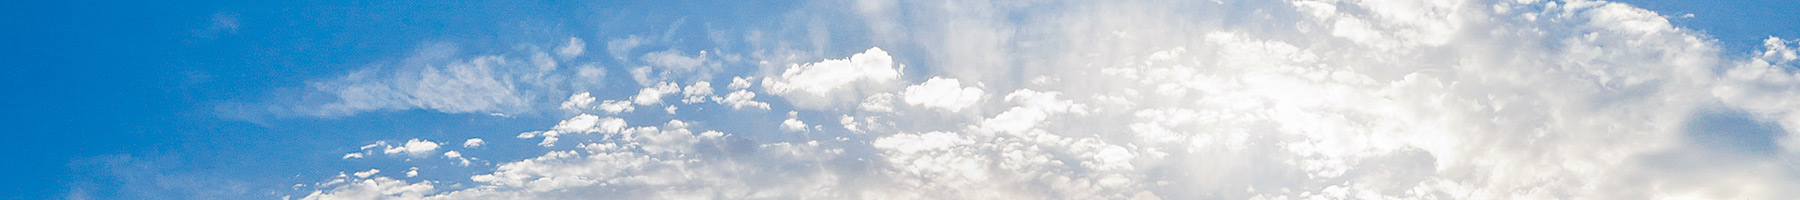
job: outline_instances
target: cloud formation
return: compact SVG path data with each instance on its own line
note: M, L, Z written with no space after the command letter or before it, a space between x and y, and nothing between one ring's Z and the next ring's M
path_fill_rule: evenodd
M459 58L457 46L439 43L420 47L417 53L393 66L377 66L355 71L335 79L312 82L308 87L315 92L308 95L320 97L294 106L276 108L278 114L292 113L319 116L346 116L369 111L386 111L420 109L449 113L520 113L530 111L541 100L545 100L553 93L566 93L568 89L598 87L584 81L570 81L559 61L543 51L527 51L524 56L497 54ZM580 52L571 45L558 53L571 53L569 57ZM580 72L579 77L593 78L604 73ZM572 39L571 43L579 43L578 39Z
M557 199L577 198L664 199L1473 199L1648 199L1652 198L1773 199L1794 195L1800 188L1791 174L1800 138L1779 133L1781 152L1759 155L1703 150L1690 140L1705 133L1707 109L1741 110L1748 118L1778 124L1785 133L1800 132L1800 80L1794 42L1772 37L1757 56L1740 60L1720 57L1716 43L1693 31L1675 27L1659 14L1624 4L1595 1L1361 1L1303 0L1272 2L1202 1L1196 2L896 2L859 0L853 10L800 10L794 12L840 12L858 16L877 43L915 50L891 52L878 48L814 62L770 65L719 89L710 80L664 79L625 99L598 100L581 92L561 105L580 113L545 130L520 134L519 138L542 138L542 156L497 164L494 169L462 180L399 180L378 175L339 176L316 185L303 199ZM719 122L622 116L639 106L663 106L662 97L683 94L684 103L667 108L718 107L794 108L787 116ZM903 77L903 60L916 60L927 76ZM746 105L758 90L786 101ZM632 47L630 38L609 42L609 49ZM722 98L708 97L714 91L735 91ZM816 119L838 119L836 126ZM762 127L723 130L714 127Z
M954 79L940 78L935 77L917 85L909 86L901 93L905 102L910 105L944 109L953 112L957 112L976 103L981 99L984 93L980 88L970 87L961 87L962 85L958 80Z
M829 106L845 104L859 100L867 91L887 89L891 88L894 81L899 78L901 69L896 66L891 56L885 51L879 48L872 48L844 59L828 59L814 63L793 64L787 67L777 76L762 79L763 90L783 97L797 106L812 108L823 108Z

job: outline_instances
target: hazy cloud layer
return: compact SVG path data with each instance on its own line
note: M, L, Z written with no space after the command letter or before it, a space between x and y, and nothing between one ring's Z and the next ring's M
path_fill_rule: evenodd
M601 99L576 91L559 107L579 114L517 138L543 146L541 156L474 167L482 173L450 179L397 178L371 170L312 184L302 199L805 199L1571 199L1775 199L1797 195L1793 158L1800 150L1800 118L1800 75L1796 71L1796 41L1773 38L1751 58L1720 57L1716 43L1690 30L1677 28L1656 13L1623 4L1592 1L1361 1L1305 0L1270 2L1201 1L1055 2L895 2L868 0L793 12L852 14L878 48L826 53L826 58L794 63L767 60L753 73L727 80L685 73L687 66L708 66L706 52L656 51L640 56L652 64L636 97ZM510 64L496 57L422 69L422 75L385 79L356 74L321 86L348 98L336 110L432 109L450 113L506 110L523 79L504 79L484 67ZM754 117L726 121L646 117L642 110L698 110ZM1779 140L1772 150L1744 150L1704 141L1753 142L1756 137ZM608 41L616 59L638 44L637 37ZM403 88L407 81L465 83L455 87ZM766 45L761 58L803 57L769 52L807 52ZM1761 123L1780 127L1754 133L1725 127ZM414 153L411 143L373 145Z

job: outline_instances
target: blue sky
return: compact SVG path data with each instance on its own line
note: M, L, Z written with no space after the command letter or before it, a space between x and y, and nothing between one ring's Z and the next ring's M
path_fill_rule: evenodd
M1611 8L1583 7L1565 21L1524 21L1486 11L1505 23L1451 23L1469 30L1545 30L1543 46L1509 46L1435 34L1434 27L1386 15L1389 7L1338 2L1334 11L1378 26L1313 33L1288 33L1286 25L1237 25L1312 20L1303 6L1264 2L1177 2L1165 11L1156 2L1111 6L1066 2L969 6L867 2L715 1L578 2L566 1L391 2L387 1L295 2L190 1L180 2L18 2L0 9L8 73L2 73L7 141L0 152L13 157L0 164L11 176L0 184L0 194L11 199L228 199L329 198L361 186L329 183L333 180L390 180L435 186L421 195L480 199L480 186L524 187L470 177L513 173L500 166L587 144L625 144L648 159L705 158L694 163L734 163L786 177L727 176L752 180L831 179L838 197L879 194L857 188L972 189L963 193L911 194L952 199L995 188L905 184L910 180L944 180L962 171L881 166L958 153L926 154L905 144L944 138L946 131L971 141L1007 141L1008 134L1048 134L1096 144L1044 144L1052 158L1070 163L1042 169L1097 183L1123 176L1138 184L1058 194L1079 197L1243 198L1281 195L1268 187L1323 191L1405 191L1413 188L1370 188L1336 183L1416 170L1435 171L1409 183L1426 187L1502 188L1511 182L1455 180L1453 172L1509 167L1459 163L1481 158L1555 163L1577 149L1625 153L1606 162L1571 164L1628 169L1633 173L1733 177L1728 171L1768 172L1767 191L1733 191L1672 183L1654 190L1711 197L1777 198L1800 179L1786 135L1800 125L1795 81L1731 73L1760 61L1795 72L1765 41L1773 35L1791 47L1800 30L1800 1L1622 1L1655 12L1686 32L1631 35L1603 23ZM1298 114L1268 114L1273 122L1156 122L1150 119L1198 120L1215 118L1149 117L1172 113L1233 113L1244 107L1178 104L1234 94L1292 97L1251 89L1278 84L1243 78L1246 88L1195 88L1192 96L1154 96L1175 84L1144 83L1143 95L1108 93L1111 87L1131 88L1132 81L1087 80L1074 70L1188 55L1203 73L1223 77L1264 77L1229 68L1235 41L1281 41L1319 58L1285 57L1243 61L1278 66L1346 66L1379 85L1421 85L1416 80L1441 80L1447 86L1346 94L1389 94L1389 100L1420 92L1487 97L1469 102L1492 110L1464 113L1453 106L1353 109L1268 99L1269 113L1308 109ZM717 145L657 155L656 142L633 141L615 131L558 128L579 121L583 113L642 126L684 131ZM1421 132L1448 132L1450 138L1507 138L1489 135L1571 134L1488 148L1517 154L1483 154L1426 143L1327 145L1316 141L1379 141ZM659 82L690 88L703 80L713 88L696 103L680 103L684 93L638 105L633 112L609 112L594 105L558 109L576 93L589 92L595 99L631 101ZM1187 145L1210 133L1234 131L1266 136L1208 139L1273 151L1320 145L1295 154L1223 153L1191 149L1168 158L1157 152L1179 152L1149 130L1174 130ZM1487 62L1543 64L1572 73L1567 81L1593 84L1595 89L1558 89L1538 83L1502 83L1509 71L1477 67ZM1203 172L1170 171L1208 161L1286 166L1293 172L1257 172L1258 176L1217 178L1239 182L1185 182L1172 177L1204 178L1205 171L1232 172L1235 168L1194 168ZM665 184L621 182L610 185L567 186L563 190L616 191L615 198L652 197ZM431 73L483 70L475 80L500 80L506 91L495 97L461 78L432 83ZM731 152L761 152L796 144L794 155L834 155L815 160L735 155ZM767 109L732 107L722 98L736 90L754 92ZM423 156L382 152L416 138L437 144ZM1553 197L1643 197L1577 189L1547 188ZM819 77L853 77L848 81L818 86L808 70L863 67L843 75L817 71ZM516 137L545 130L580 133L552 146L539 145L542 137ZM1362 130L1342 137L1285 124L1297 119L1323 120L1317 130ZM1543 174L1573 174L1599 184L1619 179L1572 169L1543 169ZM1042 113L1027 128L996 125L1023 113ZM1004 147L956 143L980 155L1010 155ZM343 88L386 88L368 100L354 100ZM1484 55L1532 54L1549 60L1504 62ZM1717 53L1674 45L1684 36L1706 38L1692 44L1717 48ZM1495 95L1518 95L1524 110L1506 110ZM1348 60L1359 52L1401 52L1389 59ZM1059 31L1111 26L1108 38ZM1444 115L1447 122L1408 119L1420 109ZM1576 99L1511 91L1594 93ZM1154 80L1161 64L1145 64L1144 76L1129 79ZM1555 13L1539 4L1493 6ZM476 159L472 165L457 165L447 150ZM1565 38L1594 30L1613 30L1586 40ZM1604 142L1582 136L1651 138ZM487 97L518 100L502 103L459 101ZM734 77L752 78L748 87L728 86ZM1690 68L1718 74L1683 79ZM551 70L531 71L540 60L555 62ZM1255 49L1294 54L1268 42ZM1238 34L1187 33L1193 30L1236 30ZM1420 52L1446 49L1468 54L1427 55ZM1142 16L1117 13L1138 9L1158 10ZM724 131L723 139L703 137L706 130ZM344 175L380 168L379 176ZM468 138L481 138L486 144L464 147ZM678 189L711 188L698 181ZM1351 21L1318 14L1340 26ZM885 110L868 106L870 102L892 103ZM995 180L972 180L973 185L996 185ZM1450 55L1458 61L1418 59ZM553 198L571 194L515 194ZM636 68L659 74L634 77ZM715 198L746 197L719 191ZM1670 177L1653 183L1693 181ZM604 75L582 75L585 66ZM1057 185L1021 179L1019 184ZM1732 163L1711 168L1694 163ZM419 176L400 175L417 166ZM1631 124L1634 119L1668 124ZM786 171L783 166L820 169ZM1167 104L1169 109L1139 108Z

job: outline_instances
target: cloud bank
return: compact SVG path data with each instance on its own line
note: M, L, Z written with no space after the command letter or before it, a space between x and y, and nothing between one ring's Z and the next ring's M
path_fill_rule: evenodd
M1672 26L1662 15L1625 4L1594 1L1237 1L1019 2L896 2L869 0L838 10L811 7L795 11L852 14L877 47L801 63L768 63L718 89L711 78L660 78L630 98L599 100L580 92L560 107L580 114L518 137L544 146L539 157L496 163L477 175L440 180L407 179L357 174L314 184L300 199L805 199L1647 199L1651 198L1776 199L1800 192L1792 160L1800 148L1800 118L1800 85L1794 41L1771 37L1760 54L1741 59L1720 56L1715 42L1693 31ZM511 105L506 86L370 90L346 86L331 90L405 103L340 105L345 110L407 107L451 112L496 110ZM1780 127L1760 137L1780 140L1774 152L1720 151L1694 140L1721 133L1701 115L1713 110ZM733 108L714 112L774 112L788 116L718 122L640 117L643 105L655 109ZM685 52L655 52L643 55L662 69L689 66ZM639 39L608 41L608 49L631 49ZM441 90L463 92L441 101L424 98ZM762 124L759 129L719 129L729 123ZM698 96L697 101L662 101L676 95ZM473 81L494 80L472 67ZM469 66L493 66L501 61L469 61ZM709 97L713 91L734 91L725 97Z

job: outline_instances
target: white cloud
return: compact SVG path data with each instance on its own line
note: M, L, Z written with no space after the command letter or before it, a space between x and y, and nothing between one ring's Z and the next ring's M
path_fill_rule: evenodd
M606 69L594 63L589 63L577 67L575 75L577 83L581 83L586 86L591 86L592 88L596 88L604 84L602 84L607 73ZM588 87L584 87L583 89L589 88Z
M626 112L630 112L635 110L635 106L632 105L632 101L605 100L599 105L599 109L610 114L617 114Z
M607 42L607 47L608 53L618 60L623 60L628 57L625 55L630 55L632 50L645 43L645 39L635 35L624 38L611 40Z
M1784 142L1780 152L1748 155L1695 147L1695 113L1709 109L1738 110L1796 133L1798 118L1794 42L1772 38L1761 53L1744 61L1721 62L1716 45L1693 32L1676 28L1654 13L1619 3L1577 1L1519 1L1067 2L1054 4L974 2L860 2L853 13L868 21L875 43L914 51L929 78L919 83L901 83L900 69L885 50L873 48L848 58L761 68L766 77L733 77L732 93L714 100L722 105L809 109L806 116L791 110L785 118L733 118L727 121L691 121L676 115L661 125L631 127L621 118L581 114L520 138L545 137L545 143L573 143L574 148L546 148L540 156L502 163L445 192L430 190L438 181L384 182L381 176L342 177L308 196L413 194L445 199L671 198L878 199L1573 199L1779 199L1800 188L1795 178L1779 176L1800 142ZM655 104L682 88L666 82L648 86L628 101L604 100L599 107ZM788 100L748 105L756 78L765 92ZM836 117L844 129L810 125L800 118ZM553 137L575 132L599 134L556 142ZM945 109L956 113L921 112L915 108ZM1083 8L1037 10L1049 6Z
M434 153L438 150L440 146L438 143L427 140L423 140L414 138L398 146L386 145L383 149L383 153L392 155L395 154L403 154L418 157Z
M364 112L421 109L447 113L490 113L511 114L532 111L538 101L557 98L568 88L587 88L596 86L591 80L596 80L605 74L592 65L579 68L581 80L571 81L547 53L539 51L520 52L526 57L506 54L478 55L462 57L455 45L443 43L421 46L416 53L396 63L376 65L349 73L340 77L324 80L310 81L308 98L300 99L293 105L275 107L270 110L276 114L295 114L319 116L346 116Z
M581 38L571 37L565 45L556 49L556 52L559 57L563 59L571 59L581 55L585 52L586 44Z
M895 95L891 93L879 93L877 94L871 95L859 103L858 108L859 110L873 112L891 112L895 110L893 107L894 103L893 100Z
M713 90L709 82L705 81L700 81L688 86L683 89L682 93L684 97L681 101L688 104L699 103L705 102L709 98L716 98L713 94Z
M470 138L465 141L462 146L465 148L472 148L481 146L487 143L481 139L479 138Z
M566 110L578 110L587 108L596 100L587 92L581 92L570 96L568 100L562 103L560 107Z
M1022 89L1006 95L1005 99L1014 102L1020 105L999 114L992 118L981 120L980 130L988 132L995 132L1020 133L1032 129L1051 115L1066 112L1083 112L1084 105L1076 104L1066 100L1058 100L1059 93L1053 92L1039 92L1027 89Z
M681 52L674 50L667 50L663 51L653 52L643 55L642 60L658 67L673 71L688 72L699 70L707 61L707 55L705 51L700 51L699 55L689 56Z
M762 83L765 91L786 98L797 106L812 108L824 108L828 106L860 100L866 90L885 90L901 74L895 64L892 57L885 51L879 48L872 48L860 53L855 54L846 59L827 59L819 62L789 65L779 76L765 78Z
M742 90L750 88L754 83L753 78L737 77L733 77L732 82L728 86L729 89L736 90Z
M559 136L566 134L607 133L617 133L623 131L627 124L623 119L615 117L610 117L602 118L598 116L584 113L559 122L549 130L544 131L526 132L517 137L523 139L542 137L544 139L538 144L542 146L552 146L560 140Z
M351 199L421 199L436 189L433 185L427 182L410 183L385 177L361 178L339 177L329 184L320 184L319 187L334 187L328 191L316 191L302 198L304 200L328 200Z
M672 83L664 82L656 84L654 87L648 87L641 89L637 95L631 98L632 102L638 105L654 105L663 103L663 98L669 95L681 92L681 88L677 85Z
M1791 133L1800 133L1800 71L1796 71L1800 53L1790 44L1794 42L1772 37L1765 40L1763 50L1756 56L1724 71L1719 84L1711 88L1711 93L1725 103L1737 108L1753 113L1782 125L1788 134L1780 144L1786 146L1789 151L1800 152L1800 135Z
M756 101L753 99L756 95L755 93L745 90L739 90L729 94L721 99L717 100L720 103L731 107L734 109L740 110L746 107L756 108L762 110L769 110L770 108L769 104L765 102Z
M957 112L978 102L984 93L980 88L970 87L961 87L961 83L955 79L934 77L920 84L907 87L902 93L904 101L910 105L944 109L953 112Z
M588 114L582 114L560 122L553 127L551 131L566 132L580 132L594 128L601 120L601 118L597 116Z
M366 178L370 176L380 172L380 170L378 169L370 169L368 170L354 173L355 176L361 178Z
M798 119L797 118L797 112L789 112L789 117L781 123L781 129L785 131L794 132L804 132L808 130L808 125L804 122Z

